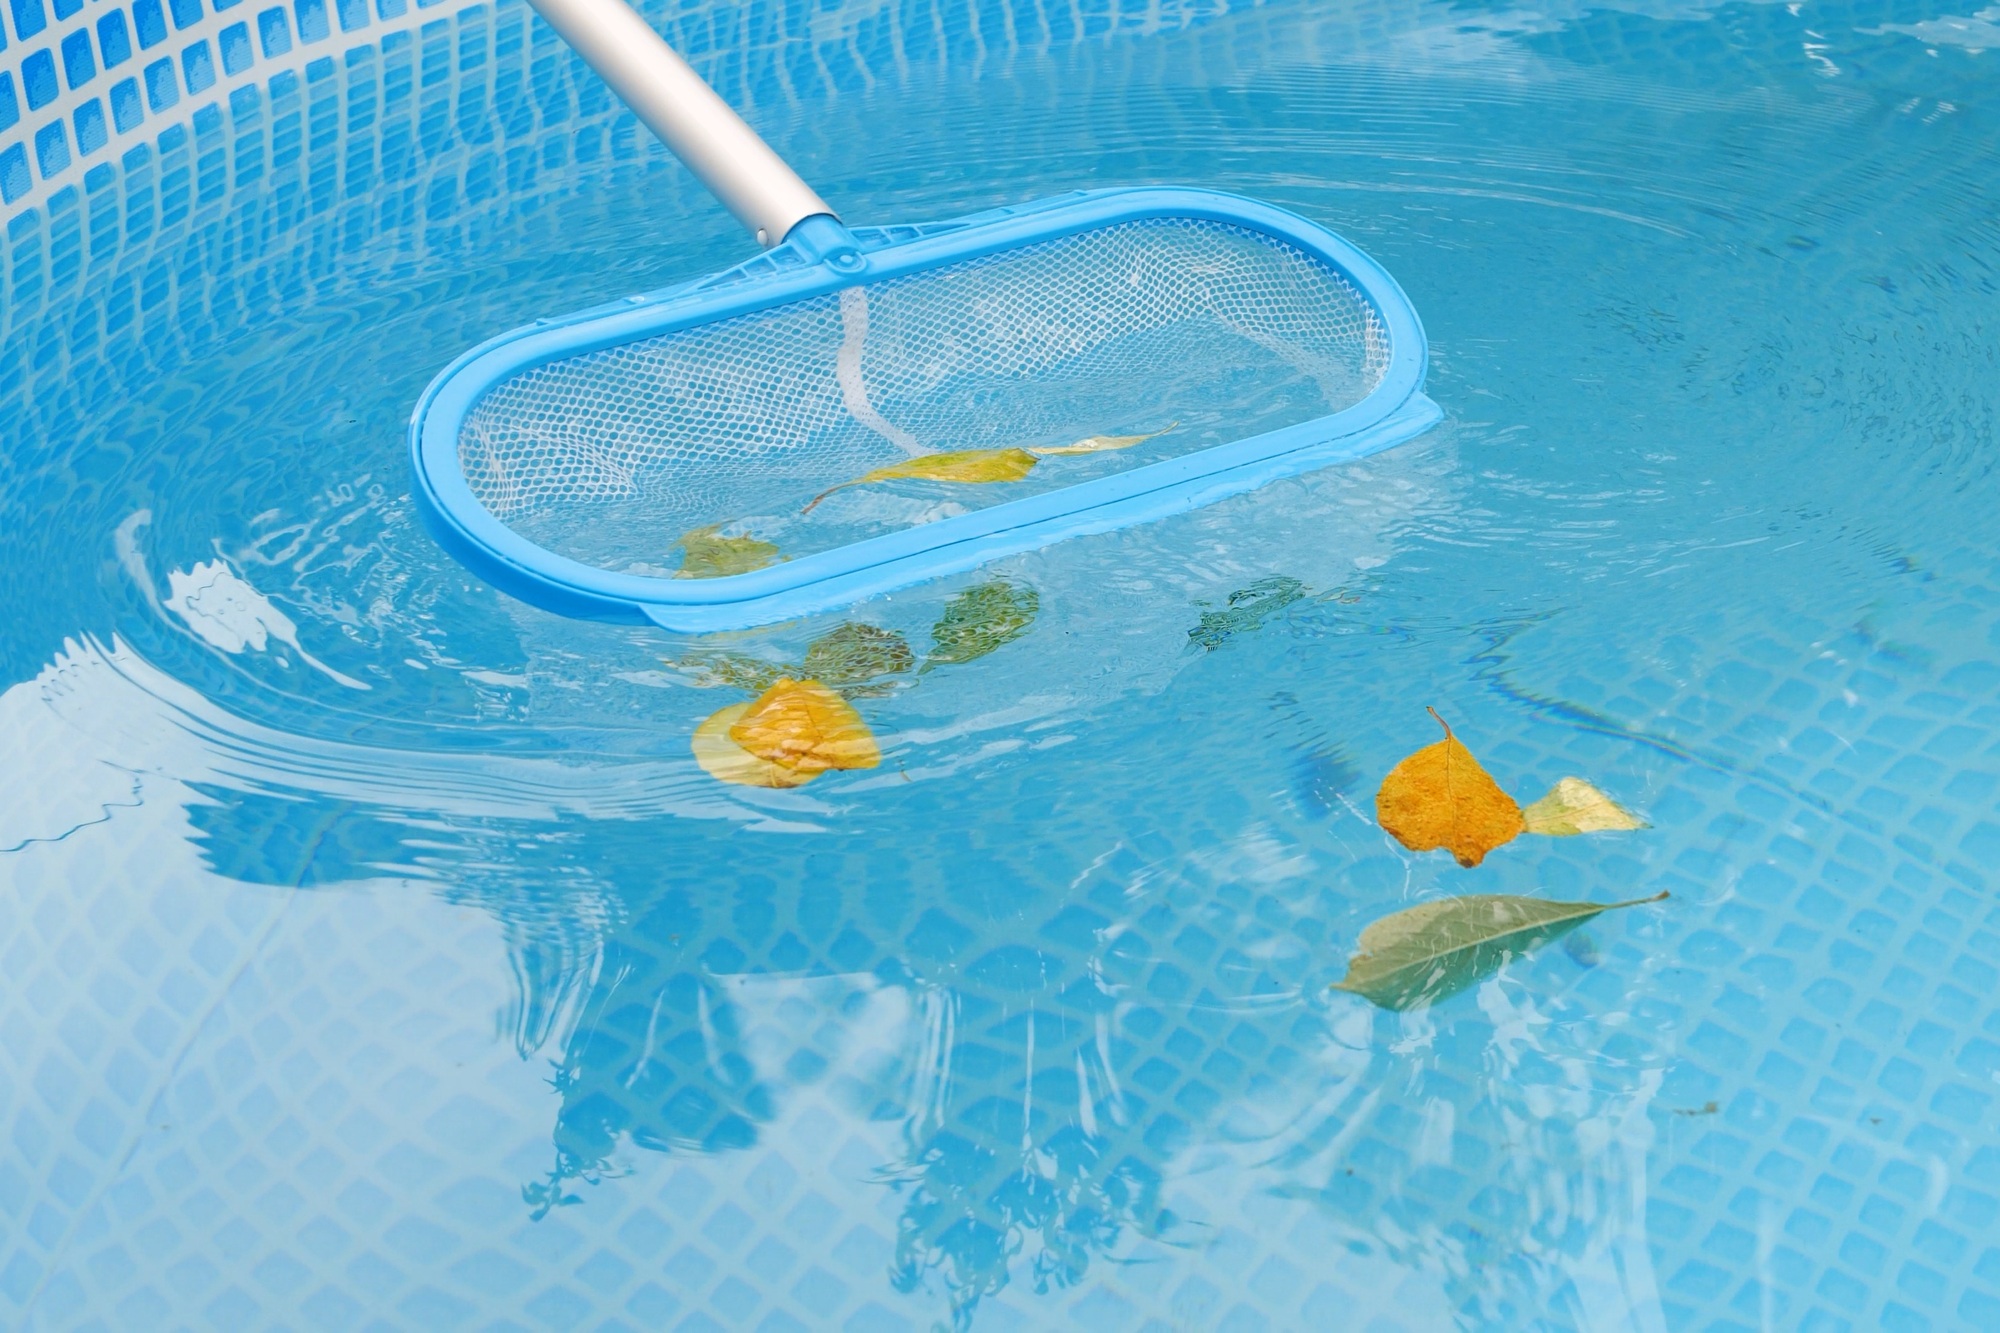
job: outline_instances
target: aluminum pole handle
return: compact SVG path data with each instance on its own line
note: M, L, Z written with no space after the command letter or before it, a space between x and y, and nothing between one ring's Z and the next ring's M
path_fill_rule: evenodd
M833 215L833 211L756 133L624 0L529 0L533 7L734 216L766 247L779 244L799 221L815 215Z

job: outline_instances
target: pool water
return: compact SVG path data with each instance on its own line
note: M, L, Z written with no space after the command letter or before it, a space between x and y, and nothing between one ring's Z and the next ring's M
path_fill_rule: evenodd
M1991 519L2000 433L2000 14L1937 3L1490 8L1435 3L957 7L859 3L648 10L852 222L921 221L1102 183L1194 183L1276 202L1341 231L1395 274L1426 321L1443 424L1402 448L1135 530L1080 539L810 622L706 640L553 618L491 592L434 547L412 512L403 427L429 377L471 343L525 321L716 270L748 253L732 223L528 21L522 4L442 6L379 44L148 127L149 140L10 204L0 279L0 564L11 620L1 641L0 1322L20 1328L1991 1328L2000 1325L2000 817L2000 531ZM693 728L847 622L902 635L915 661L857 699L884 762L784 792L719 784L690 757ZM1431 1008L1397 1014L1330 989L1370 921L1439 895L1486 892L1611 901L1659 893ZM1473 869L1401 848L1373 819L1382 776L1437 733L1428 705L1523 799L1582 775L1648 820L1645 830L1511 842ZM953 609L1000 603L1019 633L966 652Z

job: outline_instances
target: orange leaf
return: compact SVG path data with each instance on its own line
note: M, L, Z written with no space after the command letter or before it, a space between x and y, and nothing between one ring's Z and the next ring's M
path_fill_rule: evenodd
M1448 724L1432 708L1431 713L1445 729L1445 739L1408 756L1386 776L1376 802L1379 824L1409 849L1420 852L1441 848L1451 851L1461 866L1474 867L1493 849L1515 838L1525 829L1521 809L1453 735Z
M700 766L714 778L731 784L773 788L789 788L803 785L817 776L817 772L800 772L752 754L730 737L730 731L753 706L746 701L723 708L702 722L693 734L691 748Z
M829 769L875 768L881 756L873 736L856 711L838 694L815 680L796 681L783 676L750 705L747 712L728 729L728 737L753 756L810 777Z

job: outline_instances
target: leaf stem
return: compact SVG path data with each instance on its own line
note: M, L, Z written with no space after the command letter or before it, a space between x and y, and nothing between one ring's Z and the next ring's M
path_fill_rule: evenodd
M832 487L816 496L801 510L801 516L809 513L823 500L837 491L858 484L854 482L845 482Z

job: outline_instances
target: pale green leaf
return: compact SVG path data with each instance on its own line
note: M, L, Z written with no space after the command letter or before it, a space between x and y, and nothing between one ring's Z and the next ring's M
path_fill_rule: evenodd
M1384 1008L1399 1010L1421 1008L1459 992L1493 974L1511 957L1523 955L1606 911L1667 899L1664 891L1652 897L1609 904L1561 902L1507 895L1469 895L1421 903L1377 920L1363 931L1345 976L1333 988L1357 994Z
M1549 793L1522 811L1526 832L1550 836L1570 836L1601 831L1626 831L1646 828L1646 824L1587 781L1573 776L1560 780Z

